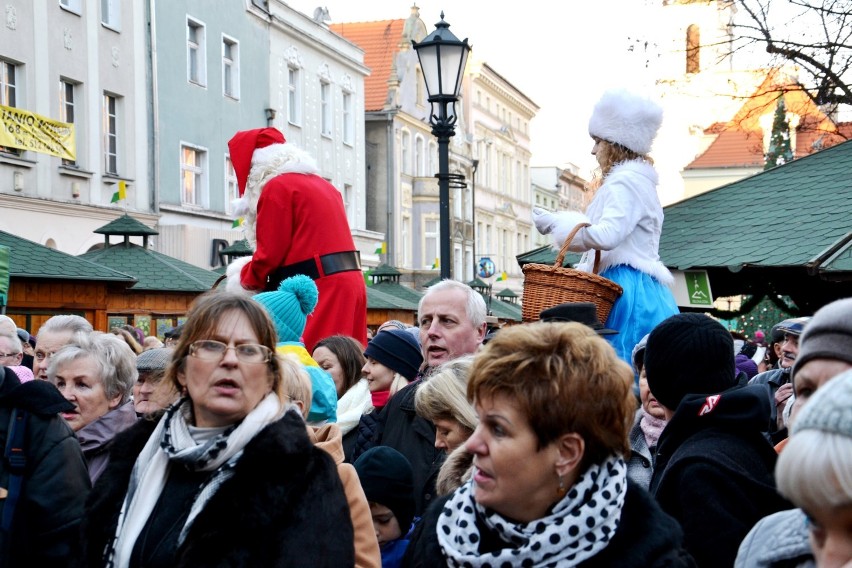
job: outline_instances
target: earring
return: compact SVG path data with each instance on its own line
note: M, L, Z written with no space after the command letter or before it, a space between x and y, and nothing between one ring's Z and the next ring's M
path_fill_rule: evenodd
M567 488L564 483L564 478L560 474L559 479L559 485L556 492L558 497L562 498L566 495L567 491Z

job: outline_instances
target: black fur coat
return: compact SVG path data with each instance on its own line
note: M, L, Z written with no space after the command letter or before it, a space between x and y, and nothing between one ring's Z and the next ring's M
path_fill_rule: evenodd
M304 423L296 413L288 412L283 418L262 430L246 447L235 468L234 475L223 484L196 518L183 545L177 550L175 566L186 567L241 566L298 567L342 567L355 565L353 532L347 501L334 463L327 453L311 445ZM140 420L138 424L121 433L114 443L109 466L95 486L87 503L81 539L86 549L82 559L83 566L104 566L104 549L115 533L118 516L134 463L156 425L154 421Z

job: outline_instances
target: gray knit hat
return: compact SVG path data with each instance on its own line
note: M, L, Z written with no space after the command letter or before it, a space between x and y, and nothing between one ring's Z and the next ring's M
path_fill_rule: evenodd
M805 430L819 430L852 438L852 370L848 370L835 377L820 387L801 409L795 419L793 425L793 435Z
M809 361L813 359L830 359L837 360L852 364L852 298L846 298L829 303L818 310L807 324L799 340L799 352L791 372L791 376L794 382L796 373Z
M171 360L174 350L171 348L157 348L144 351L137 356L136 365L138 371L147 371L164 370Z

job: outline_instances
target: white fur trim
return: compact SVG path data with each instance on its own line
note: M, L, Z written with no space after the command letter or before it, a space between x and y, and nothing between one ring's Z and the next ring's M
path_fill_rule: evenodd
M250 204L249 200L245 195L237 199L231 200L231 206L233 214L235 218L239 218L244 216L248 212Z
M250 293L250 291L243 287L241 281L241 269L252 260L252 256L246 256L237 259L227 266L226 273L227 277L226 282L226 290L230 292L235 292Z
M641 155L649 154L654 139L662 123L663 117L663 109L659 104L649 98L621 89L613 89L605 92L594 108L589 124L589 135L619 144Z
M621 256L616 249L615 251L602 251L601 256L601 262L599 268L599 274L608 268L621 264L630 266L640 271L648 274L664 285L670 287L674 284L674 279L672 274L662 262L637 258L633 256ZM584 255L580 262L576 265L576 269L588 272L592 272L594 259L594 251L591 251Z
M275 144L255 150L252 156L252 169L266 167L273 167L276 174L287 173L294 173L313 174L319 171L315 159L308 153L290 143Z

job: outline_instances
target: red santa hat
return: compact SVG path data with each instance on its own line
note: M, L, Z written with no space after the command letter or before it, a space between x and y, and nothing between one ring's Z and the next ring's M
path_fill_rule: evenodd
M250 172L253 153L257 149L264 148L274 144L282 144L286 142L282 133L277 128L266 127L245 131L237 132L228 143L231 161L236 174L240 197L244 194L248 177Z

